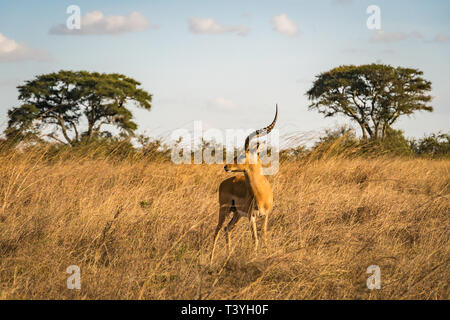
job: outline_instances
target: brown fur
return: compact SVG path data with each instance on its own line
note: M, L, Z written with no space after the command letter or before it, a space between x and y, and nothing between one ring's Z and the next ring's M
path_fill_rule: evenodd
M214 235L213 246L211 254L210 263L213 261L215 248L220 230L229 214L233 211L233 216L224 230L226 234L227 248L228 256L231 252L230 236L232 231L241 217L245 216L249 218L256 251L258 247L258 239L256 227L256 217L260 216L264 216L263 235L264 244L266 244L266 239L268 218L273 206L273 193L270 184L264 175L261 174L262 167L257 148L251 151L249 149L250 140L254 137L269 133L273 128L277 119L278 111L278 106L275 117L271 124L265 128L254 132L247 137L245 144L245 162L240 164L235 157L233 164L228 164L223 168L228 172L242 172L245 176L236 176L225 180L220 184L219 191L219 220Z

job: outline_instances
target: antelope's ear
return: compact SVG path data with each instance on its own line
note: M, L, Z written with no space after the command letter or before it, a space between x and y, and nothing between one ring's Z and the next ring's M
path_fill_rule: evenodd
M252 141L251 143L250 141L249 152L252 155L257 153L259 148L259 141Z
M251 153L256 154L254 153L258 153L258 154L263 150L265 149L266 145L267 145L265 141L257 141L251 145L249 149Z
M257 152L260 153L267 145L266 141L262 141L260 144L258 141L257 148Z

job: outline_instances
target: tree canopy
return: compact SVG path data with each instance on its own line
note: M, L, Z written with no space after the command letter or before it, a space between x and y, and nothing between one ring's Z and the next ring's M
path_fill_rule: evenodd
M423 72L417 69L399 67L395 68L389 65L375 64L357 66L351 65L338 67L317 76L312 87L306 93L311 103L309 109L318 111L328 117L343 114L359 124L364 138L369 137L373 139L385 138L388 129L403 115L410 115L417 111L430 111L434 110L428 103L433 99L429 94L432 83L422 78Z
M138 81L120 74L114 73L110 74L82 71L63 71L41 75L32 80L26 81L24 85L18 86L19 94L19 99L23 104L8 111L8 127L5 132L8 138L18 140L28 136L32 136L41 138L46 137L72 146L84 139L89 141L96 136L111 135L108 131L101 129L106 125L111 125L119 129L121 133L130 135L136 130L137 126L132 120L133 116L127 106L132 105L149 110L151 109L152 95L141 89Z

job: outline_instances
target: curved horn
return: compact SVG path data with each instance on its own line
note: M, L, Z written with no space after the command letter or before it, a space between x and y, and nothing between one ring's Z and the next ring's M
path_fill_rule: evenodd
M255 137L260 137L269 134L272 130L277 120L278 112L278 106L276 103L276 111L274 119L270 125L266 127L255 131L248 136L245 141L245 151L248 151L249 145L251 140Z

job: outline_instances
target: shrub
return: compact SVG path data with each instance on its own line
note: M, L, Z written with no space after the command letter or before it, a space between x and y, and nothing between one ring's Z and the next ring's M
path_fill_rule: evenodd
M415 153L419 155L427 155L433 157L448 157L450 154L450 135L443 133L436 133L438 134L433 133L432 135L426 136L421 139L412 141L412 147Z

